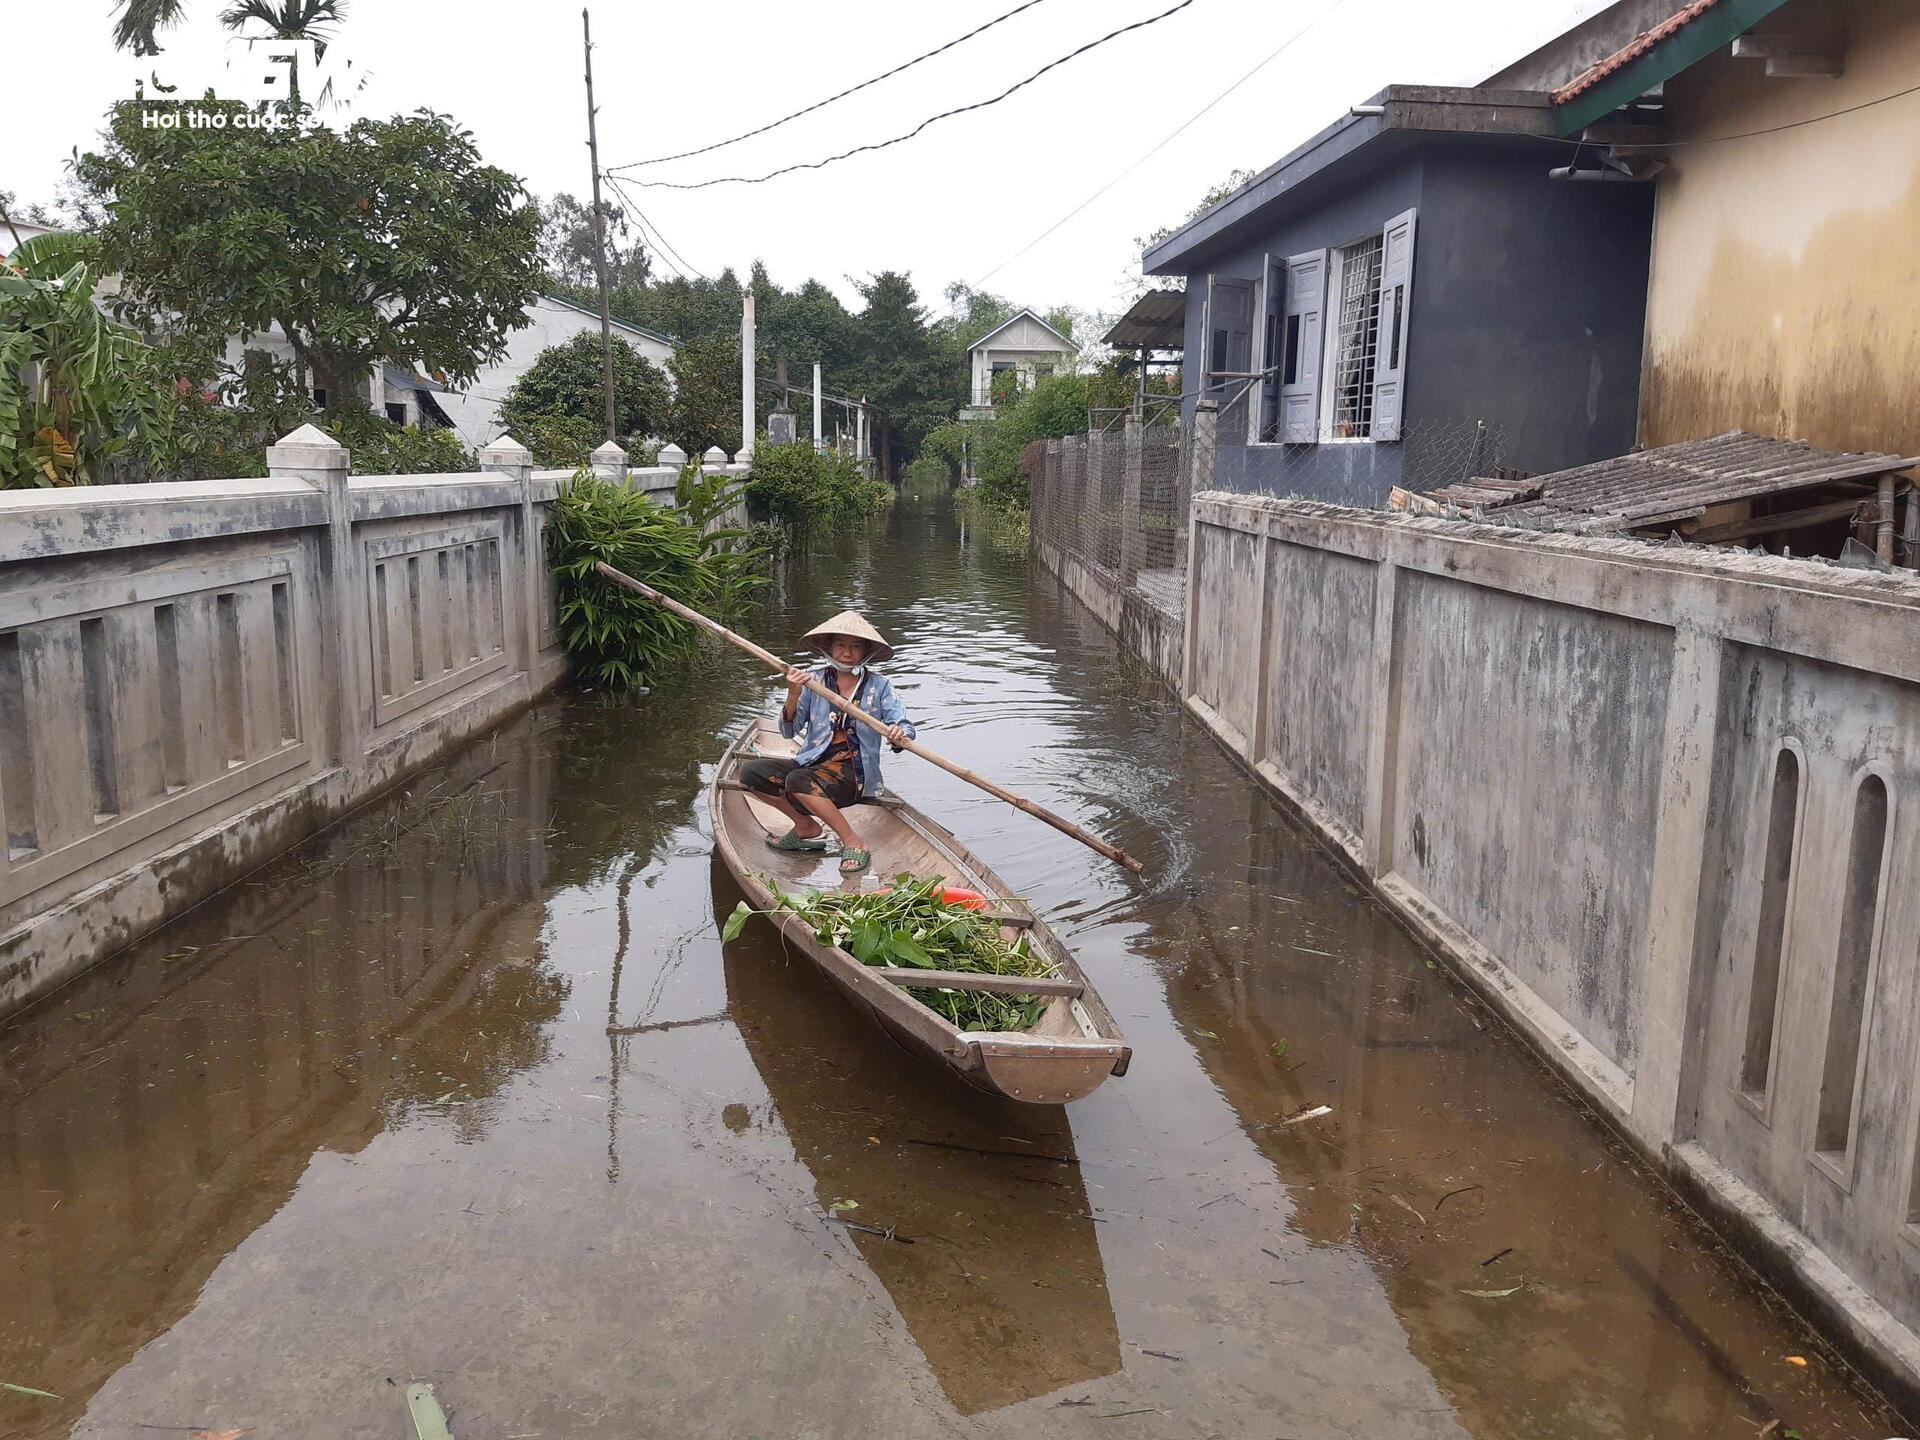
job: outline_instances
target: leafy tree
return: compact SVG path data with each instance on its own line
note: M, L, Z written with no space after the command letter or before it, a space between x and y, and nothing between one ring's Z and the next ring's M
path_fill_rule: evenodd
M875 426L874 450L886 474L890 476L917 448L924 435L949 418L966 397L967 382L965 352L957 343L932 331L909 276L889 270L857 283L866 304L855 322L862 360L854 373L860 388L881 414Z
M742 286L733 271L727 268L717 279L674 277L666 279L650 278L643 283L629 281L611 287L610 310L614 318L687 342L702 340L737 339L741 316ZM591 285L558 287L561 296L598 311L597 289Z
M1255 171L1236 168L1206 191L1199 200L1175 225L1159 227L1147 235L1134 237L1133 251L1138 256L1170 237L1177 229L1193 220L1243 187L1254 178ZM1124 306L1129 306L1147 293L1161 286L1159 279L1139 273L1137 263L1121 275L1119 288Z
M220 15L222 25L236 32L252 20L265 24L277 39L308 39L314 41L316 59L323 55L333 27L345 19L346 0L233 0ZM117 0L115 11L117 17L113 36L116 49L132 49L136 56L159 55L158 32L179 23L186 10L185 0Z
M674 389L666 435L694 460L715 446L732 454L740 444L740 351L737 339L711 338L682 344L669 363Z
M106 262L124 275L119 313L147 329L178 329L206 339L282 328L302 374L325 388L330 408L343 405L376 361L415 365L456 383L471 381L481 365L498 357L539 288L539 216L513 175L483 163L470 134L430 111L383 121L360 119L344 132L304 126L280 130L144 129L137 105L117 107L103 151L81 157L75 166L91 200L108 214L100 236Z
M1004 297L975 289L961 282L948 284L944 294L950 313L938 326L956 338L964 349L1003 324L1022 308Z
M99 250L92 238L56 232L25 240L0 267L0 487L88 484L103 478L102 465L137 437L165 447L169 412L161 402L162 367L140 337L108 320L95 305Z
M562 192L541 206L540 260L552 285L591 298L590 308L599 310L592 207ZM606 247L610 290L645 286L651 271L651 260L642 240L632 239L625 209L605 200L601 207L606 229Z
M509 391L501 407L502 422L518 436L529 429L537 419L560 416L587 420L604 439L604 379L601 335L585 331L566 343L545 349ZM620 434L648 436L663 431L669 418L670 396L665 374L617 335L612 342L617 427Z

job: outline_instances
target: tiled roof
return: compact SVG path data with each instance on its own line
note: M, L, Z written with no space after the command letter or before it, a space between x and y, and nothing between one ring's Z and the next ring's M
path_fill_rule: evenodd
M1561 106L1595 86L1649 52L1718 5L1723 0L1693 0L1666 20L1640 33L1624 47L1590 67L1552 93L1553 105Z
M1470 480L1466 485L1491 492L1482 498L1448 497L1452 503L1500 511L1496 518L1518 518L1555 527L1614 533L1664 528L1699 517L1714 506L1812 488L1843 481L1860 481L1913 466L1920 457L1824 450L1799 440L1785 440L1734 431L1704 439L1656 448L1532 478L1528 487L1500 486L1507 494L1492 493L1497 482Z

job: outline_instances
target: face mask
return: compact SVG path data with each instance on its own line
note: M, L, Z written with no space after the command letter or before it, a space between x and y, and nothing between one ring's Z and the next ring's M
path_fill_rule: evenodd
M830 661L834 668L857 679L864 675L866 667L864 663L849 665L836 661Z

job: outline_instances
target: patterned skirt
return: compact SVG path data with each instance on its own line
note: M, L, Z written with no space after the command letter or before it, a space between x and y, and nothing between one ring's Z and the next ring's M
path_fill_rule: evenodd
M857 753L851 741L841 737L835 740L821 757L805 767L787 759L756 759L743 762L738 772L742 783L752 790L771 796L791 798L808 795L824 798L840 808L857 803L862 795Z

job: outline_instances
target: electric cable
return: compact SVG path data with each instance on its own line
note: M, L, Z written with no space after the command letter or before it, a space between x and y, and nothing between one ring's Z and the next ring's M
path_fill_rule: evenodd
M705 154L763 134L879 83L954 48L1038 4L1044 0L1025 0L1025 2L961 36L878 75L774 121L730 138L691 150L612 167L617 171L629 170Z
M1181 134L1276 59L1335 10L1345 4L1347 0L1334 0L1331 4L1259 62L1105 184L1013 254L973 282L974 289L1023 256L1110 191Z
M682 268L690 271L702 280L710 280L709 276L686 260L667 240L662 231L641 209L627 189L616 176L603 172L603 177L632 209L644 233L650 233L666 256L670 257L669 264L677 262L676 269Z
M727 176L696 182L678 182L629 179L629 183L645 188L695 190L728 183L757 184L800 170L816 170L857 155L885 149L911 140L938 121L990 107L1003 101L1049 72L1120 36L1155 24L1190 6L1195 0L1179 0L1176 4L1157 14L1114 30L1050 62L991 98L938 113L925 119L911 130L883 141L860 145L816 161L791 164L757 176Z

